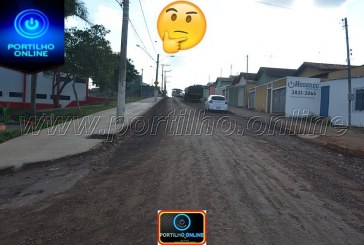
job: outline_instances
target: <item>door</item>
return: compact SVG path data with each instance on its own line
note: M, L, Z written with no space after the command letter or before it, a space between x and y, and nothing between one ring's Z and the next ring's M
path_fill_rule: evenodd
M268 89L268 93L267 100L268 98L267 105L267 113L271 113L271 89Z
M272 112L275 113L285 113L285 108L286 92L286 88L280 88L282 89L277 89L273 91L273 97Z
M244 105L244 88L238 88L238 96L237 94L238 98L237 98L238 100L238 107L243 107Z
M320 112L320 116L327 117L328 117L329 106L329 102L330 86L325 86L321 87L321 97Z
M255 91L250 91L252 92L249 92L248 108L249 109L254 109L255 107Z

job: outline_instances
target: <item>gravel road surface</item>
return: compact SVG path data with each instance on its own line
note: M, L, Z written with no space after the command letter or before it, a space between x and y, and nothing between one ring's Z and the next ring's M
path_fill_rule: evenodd
M202 103L186 103L177 98L169 98L160 102L147 114L134 122L128 131L124 131L110 143L105 143L96 150L69 158L29 166L18 172L0 174L0 244L157 244L157 211L165 209L202 209L207 211L207 244L364 244L364 159L342 155L294 136L282 135L262 130L262 126L248 118L228 113L204 112Z

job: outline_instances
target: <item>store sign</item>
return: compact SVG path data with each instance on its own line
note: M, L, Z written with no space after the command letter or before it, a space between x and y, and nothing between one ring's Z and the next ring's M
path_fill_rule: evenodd
M12 69L18 70L27 73L34 73L60 66L64 64L64 0L20 0L8 1L0 1L0 65Z
M286 113L292 115L294 111L308 111L309 113L319 115L321 94L320 91L320 79L316 78L292 77L287 77L286 102Z

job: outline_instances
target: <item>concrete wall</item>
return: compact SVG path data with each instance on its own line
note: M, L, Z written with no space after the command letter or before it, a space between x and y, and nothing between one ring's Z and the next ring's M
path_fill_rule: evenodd
M210 86L209 87L209 93L210 95L214 95L216 93L215 88L216 87L212 85Z
M282 88L280 87L285 87L286 85L286 78L282 78L282 79L277 80L273 82L272 81L272 85L273 89Z
M347 70L340 70L342 71L338 71L330 73L329 74L328 79L330 80L334 79L338 79L347 78L348 74ZM363 66L352 68L351 74L352 72L352 77L359 77L364 76L364 64Z
M204 88L203 91L203 99L207 99L208 98L210 94L209 93L209 89L208 88Z
M338 120L342 119L344 125L348 125L348 86L347 79L339 79L337 80L333 80L321 82L321 86L330 86L329 105L329 118L335 118ZM364 111L355 111L355 96L352 105L352 125L362 127L364 127ZM352 81L352 94L358 89L364 89L364 77L359 78L353 78ZM337 120L338 124L341 122Z
M246 84L244 92L244 100L243 102L244 106L242 107L248 108L249 93L250 89L255 87L256 86L256 82L250 82Z
M254 88L256 87L252 88L249 90L248 101L248 109L255 109L255 105L256 101L255 96L256 98L256 88Z
M324 72L316 68L312 67L305 67L300 73L296 74L294 74L298 77L311 77L319 74L324 73Z
M261 112L266 112L267 102L267 84L266 84L256 87L256 95L255 110Z
M23 97L9 97L9 92L23 93L24 89L24 82L23 84L24 77L23 73L0 67L0 91L2 91L2 96L0 96L0 102L6 103L10 102L23 103ZM37 87L36 94L46 96L46 99L37 98L37 104L46 104L53 105L53 99L51 98L52 92L52 76L47 76L42 72L37 74ZM72 86L72 83L68 83L63 90L61 95L70 97L69 100L60 99L60 103L63 108L73 101L75 101L75 97ZM87 91L87 83L76 83L76 89L78 94L79 101L86 101ZM26 103L30 103L31 99L31 75L26 75L25 102Z
M246 105L244 104L245 98L245 89L246 85L242 86L240 86L236 87L237 91L237 106L239 107L243 107Z
M213 94L220 95L224 95L224 88L215 88L215 93Z
M11 92L23 93L23 84L24 74L20 72L8 70L9 69L1 68L0 66L0 91L2 91L2 96L0 97L0 101L9 102L21 102L23 101L23 97L10 97L9 94ZM30 79L29 81L29 87L30 85ZM26 91L30 91L30 89Z
M292 77L287 77L286 96L286 115L291 116L306 116L306 112L313 115L320 115L321 91L320 82L319 78ZM309 85L311 86L304 86Z

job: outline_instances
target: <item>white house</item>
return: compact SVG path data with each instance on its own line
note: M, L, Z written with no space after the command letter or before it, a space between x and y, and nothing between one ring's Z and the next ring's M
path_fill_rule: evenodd
M0 105L5 105L15 108L26 108L30 106L31 98L31 76L20 72L0 67ZM52 108L53 106L52 88L53 84L53 80L51 76L47 76L42 72L38 74L37 81L36 96L37 108L40 109ZM75 97L72 86L72 83L68 83L64 88L61 94L59 103L63 107L72 106L75 102ZM82 104L86 102L88 95L88 79L81 79L76 82L76 88L79 100ZM62 81L59 86L62 86Z
M321 83L321 110L320 112L321 116L327 116L331 118L333 123L348 125L349 106L348 97L348 78L342 78L338 79L328 80ZM364 127L364 76L352 78L352 92L354 96L353 99L351 109L351 125L355 126Z

